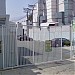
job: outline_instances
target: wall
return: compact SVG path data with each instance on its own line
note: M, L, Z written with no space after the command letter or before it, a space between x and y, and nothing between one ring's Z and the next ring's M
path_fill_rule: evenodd
M65 22L67 23L68 21L68 24L71 24L71 20L73 19L73 1L71 0L66 0L65 2L64 0L65 8Z
M44 21L42 20L46 21L47 19L47 13L46 4L46 0L38 0L37 4L36 2L35 5L33 13L33 21L34 23L35 21L34 26L40 26L38 25Z
M0 0L0 15L6 15L6 7L5 0Z
M75 16L75 0L73 0L73 16Z
M63 21L61 20L64 19L66 25L69 24L71 24L71 20L73 19L74 11L75 13L74 7L73 7L75 3L74 4L73 0L59 0L59 16L58 14L59 18L59 23L61 23ZM62 17L62 12L64 12L64 16L63 14L64 18L63 18ZM62 8L62 9L61 10L61 8Z
M65 38L69 39L70 41L70 25L65 25L67 26L62 26L62 29L61 29L61 26L51 26L49 30L48 29L45 25L45 27L41 26L41 29L36 27L33 27L33 29L30 29L29 36L29 37L34 38L32 39L39 41L37 40L43 41L51 39L49 40L51 40L55 38L61 38L61 30L62 30L62 37ZM67 29L67 30L66 31L66 29Z
M64 0L59 0L59 12L64 12L65 8L64 7ZM62 8L62 9L61 10L61 8Z
M35 25L38 24L37 22L38 12L38 3L36 3L33 11L33 23L34 21L33 26L37 26Z
M57 11L58 13L57 4L57 0L46 0L47 10L47 22L57 22L57 18L56 20L57 16Z

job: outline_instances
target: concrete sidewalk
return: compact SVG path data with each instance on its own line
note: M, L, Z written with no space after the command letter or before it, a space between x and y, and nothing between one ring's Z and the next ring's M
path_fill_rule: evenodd
M66 60L62 61L56 62L44 64L36 66L35 65L33 66L28 66L19 68L13 69L2 71L0 71L0 75L75 75L75 60Z

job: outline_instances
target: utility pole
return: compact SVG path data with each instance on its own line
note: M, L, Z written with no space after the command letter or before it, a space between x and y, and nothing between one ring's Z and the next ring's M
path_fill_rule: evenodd
M32 12L32 26L33 24L33 10L36 10L34 9L35 5L32 5L28 4L28 7L31 8Z
M26 19L27 25L27 36L29 36L29 23L28 16L29 18L28 14L30 10L29 8L23 8L23 9L27 16L27 21Z

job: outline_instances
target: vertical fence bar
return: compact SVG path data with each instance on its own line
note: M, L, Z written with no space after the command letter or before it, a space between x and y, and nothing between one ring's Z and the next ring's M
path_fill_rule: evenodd
M49 40L50 42L50 25L48 29ZM47 61L50 61L48 60L49 56L49 51L47 54Z
M16 56L17 62L17 66L19 66L18 61L18 52L17 41L17 24L16 27Z
M61 27L61 61L63 59L62 56L62 24Z
M45 35L46 31L44 28L44 47L43 58L43 62L45 61L44 54L45 56L45 51L46 47L45 49L45 44L46 38L45 40L46 36L46 33Z
M2 26L2 43L3 55L3 70L4 68L4 41L3 30L3 24Z
M34 57L35 59L34 54L34 26L33 28L33 64L35 61Z
M71 40L70 44L71 42L70 53L70 60L72 57L72 35L73 37L72 32L72 22L71 20L70 32L70 42Z
M41 29L39 27L39 33L38 31L39 36L39 40L38 49L38 54L40 52L40 48L41 42L40 35ZM40 53L37 58L38 59L37 62L38 64L40 62L41 63L40 59L41 57L39 59Z
M14 41L13 36L14 34L12 33L14 33L12 25L10 28L11 30L11 34L9 31L10 39L12 40L11 43L12 41L11 48L11 59L12 57L11 62L11 67L15 67L13 65L13 59L14 55L13 57L14 52L13 49L14 51L13 47L14 49L13 43ZM15 60L14 59L14 61L15 61Z

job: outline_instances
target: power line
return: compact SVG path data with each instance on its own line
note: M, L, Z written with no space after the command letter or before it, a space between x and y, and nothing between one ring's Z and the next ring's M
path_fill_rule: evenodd
M26 17L26 16L27 15L23 16L14 20L10 20L13 21L18 21Z

